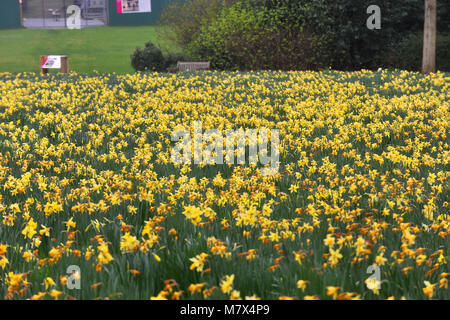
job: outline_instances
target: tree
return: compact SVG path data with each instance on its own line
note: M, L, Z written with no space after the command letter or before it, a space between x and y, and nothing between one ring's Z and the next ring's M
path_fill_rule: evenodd
M422 73L427 74L431 72L435 72L436 66L436 23L437 9L436 11L437 4L437 0L425 0L425 12L424 33L423 50Z

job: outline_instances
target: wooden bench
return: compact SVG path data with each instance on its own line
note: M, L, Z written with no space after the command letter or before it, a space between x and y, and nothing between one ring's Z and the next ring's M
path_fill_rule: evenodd
M197 71L210 70L210 62L183 62L179 61L177 64L177 68L176 66L177 71Z

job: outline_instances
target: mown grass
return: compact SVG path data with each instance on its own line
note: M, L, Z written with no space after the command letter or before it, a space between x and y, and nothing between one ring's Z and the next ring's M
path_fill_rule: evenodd
M16 29L0 30L0 72L39 72L39 61L41 55L69 55L70 70L82 73L91 73L95 71L106 73L128 73L134 71L130 63L130 56L137 47L144 47L146 42L151 41L159 45L164 51L178 51L177 47L159 35L157 31L158 26L114 27L100 27L84 28L79 30L57 29Z

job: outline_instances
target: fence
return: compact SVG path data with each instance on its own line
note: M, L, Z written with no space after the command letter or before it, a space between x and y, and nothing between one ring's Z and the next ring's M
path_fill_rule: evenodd
M67 13L67 8L72 5L77 5L81 10L81 16L80 23L82 28L94 26L103 26L108 24L108 19L107 0L22 0L22 23L25 28L65 28L70 23L73 16L71 12Z
M65 28L72 24L74 16L72 12L67 13L67 9L72 5L77 5L81 10L81 14L80 25L82 28L94 26L115 25L151 25L156 23L164 7L172 1L170 0L0 0L0 28L17 28L22 27L39 29L46 28Z

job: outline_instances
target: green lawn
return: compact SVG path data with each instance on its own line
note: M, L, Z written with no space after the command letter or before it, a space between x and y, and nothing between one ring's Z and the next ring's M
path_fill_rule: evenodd
M39 55L56 54L69 55L70 69L77 72L109 72L124 73L133 72L130 62L130 56L136 47L143 47L146 41L152 41L157 44L164 50L175 51L177 47L158 35L158 26L141 26L137 27L97 27L78 30L58 29L24 29L0 30L0 72L39 72Z

